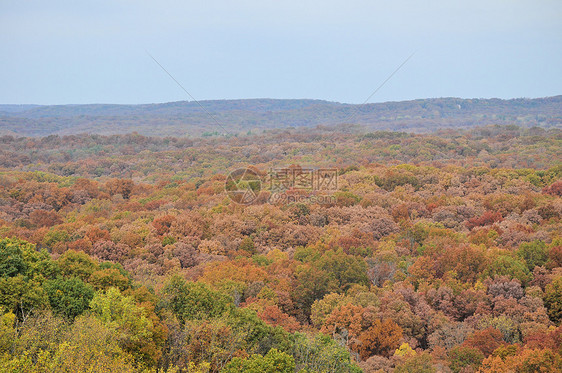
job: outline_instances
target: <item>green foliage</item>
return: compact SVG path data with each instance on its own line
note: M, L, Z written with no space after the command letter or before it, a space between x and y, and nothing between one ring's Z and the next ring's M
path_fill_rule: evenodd
M39 283L21 275L16 275L18 276L7 278L0 278L0 306L16 314L20 318L32 311L36 309L42 309L48 305L48 300L44 290Z
M62 275L66 277L77 277L87 282L93 272L97 269L97 263L89 256L83 252L79 252L72 250L67 250L57 261L61 271Z
M302 248L295 253L295 258L308 263L297 270L297 285L294 294L296 300L306 312L309 312L311 306L314 301L322 298L330 292L345 291L355 284L364 285L369 285L369 280L367 274L366 263L362 258L344 253L341 249L337 251L329 250L321 254L315 252L310 248L306 249Z
M416 176L408 172L402 172L390 171L383 177L375 176L374 181L376 185L388 191L393 191L396 187L406 185L408 184L417 189L421 186L420 182Z
M304 311L306 314L310 314L310 309L315 300L323 298L327 294L338 290L336 279L327 272L323 270L307 265L297 269L296 274L296 285L293 294L295 301L300 309Z
M0 318L0 355L4 354L10 351L12 347L17 336L14 326L16 319L16 315L10 312L3 314Z
M562 276L557 276L546 288L544 298L544 303L547 308L550 319L557 324L560 324L562 321Z
M528 282L530 278L530 272L525 262L521 259L508 254L501 254L494 257L487 270L486 275L492 278L496 276L508 276L506 277L517 279L524 284Z
M274 261L272 260L267 258L266 256L262 255L253 255L252 257L252 261L256 264L260 266L265 267L272 263Z
M58 269L46 252L37 252L34 245L27 242L15 239L1 239L0 244L0 305L15 313L20 317L27 314L32 310L46 306L47 300L45 293L41 285L45 278L56 274Z
M248 236L244 238L240 244L239 249L247 252L251 254L255 254L256 252L255 245L252 239Z
M346 191L340 191L333 194L336 199L336 204L339 206L352 206L357 204L361 199L362 198L350 192Z
M53 229L46 234L42 243L47 247L53 248L56 244L66 242L70 240L70 236L67 231L61 230Z
M525 261L527 265L527 268L531 271L537 266L544 266L548 259L548 250L545 243L541 241L535 241L528 243L522 243L517 251L517 255Z
M57 373L67 372L132 373L136 371L131 363L131 358L118 345L118 338L111 330L103 326L98 320L88 317L80 317L68 328L63 328L51 322L44 324L34 324L34 328L24 328L21 335L15 342L18 347L18 353L12 355L8 354L0 357L0 373L28 372L32 373L53 372ZM37 330L43 328L48 330L42 335L37 335Z
M248 351L252 350L259 353L265 353L271 348L276 348L285 351L289 349L291 345L288 333L280 327L272 327L261 320L253 310L242 308L234 308L224 321L235 331L243 332L245 336L245 343Z
M182 323L188 320L199 319L203 319L219 317L232 309L234 305L231 298L221 293L211 289L208 285L198 282L189 282L178 276L173 276L164 288L164 293L166 297L166 304L170 309Z
M319 269L326 271L336 282L339 288L344 291L348 289L351 285L356 284L365 285L369 284L369 280L367 276L366 264L364 260L361 258L346 254L341 249L336 252L329 250L322 255L318 260L312 263L313 266Z
M293 373L295 368L295 363L293 357L283 352L281 352L275 349L272 349L264 356L257 354L252 355L249 357L244 359L240 358L233 358L225 367L222 371L224 373L285 373Z
M162 238L162 245L164 246L173 245L178 240L172 236L166 236Z
M22 240L5 238L0 241L0 277L12 277L18 275L26 276L26 278L35 278L40 281L45 278L49 278L56 277L60 271L57 264L52 260L50 256L45 250L37 251L35 245Z
M349 350L346 347L339 344L333 339L323 334L312 335L300 333L295 333L294 338L294 345L292 349L292 355L295 359L297 371L304 372L329 372L331 371L345 373L358 373L362 370L353 363Z
M147 311L143 308L138 306L132 297L123 296L117 288L110 288L104 293L98 292L90 302L91 314L101 320L105 326L109 327L117 332L119 344L124 350L128 351L136 357L137 361L153 366L157 363L157 348L152 340L154 326L151 320L147 316Z
M25 274L28 269L23 257L23 252L21 248L22 241L7 239L2 239L0 242L0 276L5 277L12 277L21 274Z
M484 355L478 349L470 347L457 346L449 351L449 366L454 373L460 372L466 367L471 367L475 370L481 364L484 359Z
M46 281L44 285L45 291L47 295L52 309L55 314L62 316L70 320L72 320L86 311L89 307L90 302L94 295L94 290L90 285L85 283L80 279L75 277L69 278L59 278Z

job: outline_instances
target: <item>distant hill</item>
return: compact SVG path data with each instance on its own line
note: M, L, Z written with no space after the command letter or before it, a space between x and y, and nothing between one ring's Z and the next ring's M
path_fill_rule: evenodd
M562 125L562 96L534 99L473 99L443 98L356 105L309 99L257 99L201 101L204 110L195 102L182 101L158 104L126 105L99 104L77 105L0 105L0 135L33 136L66 135L82 133L113 134L136 132L146 135L159 136L207 136L227 133L231 134L275 128L297 127L332 126L343 124L358 124L369 130L406 130L416 132L426 132L441 128L464 127L493 124L513 124L524 126L558 127Z

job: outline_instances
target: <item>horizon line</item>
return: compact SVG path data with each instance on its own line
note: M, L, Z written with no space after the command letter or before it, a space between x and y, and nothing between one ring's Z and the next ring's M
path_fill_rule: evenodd
M176 101L150 102L140 103L116 103L102 102L80 103L47 104L29 103L0 103L0 106L85 106L104 105L127 106L160 105L174 103L192 103L196 104L196 101L191 100L178 100ZM399 102L407 102L423 100L453 99L468 100L500 100L504 101L521 100L529 100L553 98L562 96L562 94L557 95L534 97L512 97L508 98L494 97L461 97L451 96L431 97L397 100L378 101L365 103L364 105L381 104ZM258 97L254 98L236 98L210 99L196 100L202 102L241 101L256 101L260 100L283 101L315 101L340 104L342 105L359 106L364 104L358 103L350 103L317 98L279 98Z

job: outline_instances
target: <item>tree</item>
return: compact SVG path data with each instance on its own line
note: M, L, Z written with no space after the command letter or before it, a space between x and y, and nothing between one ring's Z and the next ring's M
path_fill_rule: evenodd
M231 310L234 306L232 298L211 289L208 285L198 282L188 282L178 276L173 276L163 290L167 300L168 306L183 324L187 320L214 318L218 317Z
M18 239L2 239L0 242L0 305L13 312L20 318L25 316L34 309L40 309L44 307L48 304L47 298L42 283L45 279L54 277L58 274L59 268L52 260L46 251L37 251L35 245L29 243Z
M56 211L36 210L29 215L31 221L35 226L40 227L50 227L62 223L63 221L59 214Z
M448 350L464 342L467 336L473 332L473 330L467 323L453 322L447 322L428 336L428 341L429 347L433 349L440 347L442 347Z
M152 224L156 230L156 233L161 236L169 233L170 229L172 225L175 221L176 220L175 216L171 215L164 215L153 220Z
M480 350L485 357L489 356L493 351L502 346L505 345L502 334L499 330L491 327L480 331L476 331L471 335L469 335L462 345Z
M321 331L334 337L339 336L347 345L352 339L358 338L363 329L363 318L364 308L360 306L356 306L351 304L346 304L337 307L328 315L322 327Z
M393 371L396 373L434 373L438 370L433 366L432 361L431 355L427 353L423 353L419 354L415 353L406 358L403 363L397 365L396 369Z
M316 335L296 333L294 335L294 344L292 348L292 356L294 357L296 365L296 370L300 372L326 372L357 373L362 372L352 361L350 352L346 347L339 344L332 338L321 333Z
M209 320L195 320L187 321L181 329L172 329L168 343L165 360L183 370L187 370L190 364L192 363L198 366L208 363L211 372L218 372L236 355L238 351L244 351L248 346L245 342L247 334L245 331L237 331L227 324L224 319L211 319Z
M97 263L89 256L83 252L68 250L57 260L63 276L68 277L76 277L87 282L91 275L97 268Z
M296 330L300 329L300 325L294 317L290 316L285 313L281 311L277 305L274 305L266 307L258 313L259 317L268 324L272 326L279 326L291 333L296 331Z
M272 349L264 356L256 354L244 359L236 357L231 360L221 372L228 373L293 373L295 368L295 362L292 356L289 355L276 349Z
M492 257L491 262L486 272L489 277L502 276L506 276L517 279L524 284L530 279L530 274L526 264L521 258L514 257L508 254L500 254Z
M544 298L544 302L549 316L552 321L559 325L562 320L562 275L553 280L550 284L546 286Z
M548 194L555 196L562 196L562 180L559 180L548 186L543 188L543 193Z
M552 247L549 252L549 260L547 264L548 267L551 268L562 267L562 245L559 244L559 245Z
M18 275L14 277L4 278L0 278L0 306L6 310L14 313L21 319L29 315L32 311L48 307L49 302L44 288L39 282L31 280L25 276Z
M450 369L455 373L461 372L465 367L471 367L473 370L479 367L484 359L484 356L481 351L477 349L472 347L462 346L456 346L448 353L449 365Z
M153 339L154 326L152 322L148 317L146 310L136 304L135 300L131 297L123 296L117 288L110 288L104 293L98 292L90 302L91 314L101 320L107 327L112 328L117 332L118 340L120 347L132 354L138 362L151 366L155 366L161 354L159 348L155 343Z
M115 287L121 290L124 290L131 286L131 279L127 276L128 274L121 268L116 268L118 266L120 267L120 265L115 265L116 267L108 266L103 266L103 263L100 267L100 269L92 273L89 280L90 284L97 290L105 290L111 287Z
M325 271L334 278L337 283L339 288L345 291L353 284L367 285L369 282L367 275L367 270L365 261L361 258L346 254L341 249L336 252L330 250L326 252L316 261L311 264Z
M525 294L525 292L521 286L521 284L518 280L509 278L505 276L497 276L492 280L487 281L488 285L488 294L493 298L497 297L510 298L521 299Z
M255 254L256 252L255 244L251 238L252 237L246 236L242 241L239 246L239 250L245 251L249 253L250 254Z
M491 355L482 362L481 372L486 373L515 372L529 373L534 372L558 372L562 371L562 357L550 349L536 349L524 348L507 355Z
M485 226L490 225L497 222L501 222L503 219L501 213L499 212L486 211L482 216L478 217L470 218L467 223L467 228L471 230L479 226Z
M4 354L12 350L12 347L17 337L17 333L14 327L15 322L16 318L15 314L9 312L0 316L0 354Z
M125 199L129 199L133 189L134 185L133 180L121 179L110 179L105 185L106 188L110 195L113 196L119 194Z
M84 283L80 278L72 277L68 279L58 278L45 282L44 287L49 299L49 302L54 313L70 320L72 320L83 313L89 308L89 304L94 295L94 291L91 285Z
M51 356L47 355L42 357L38 364L44 363L48 368L44 370L40 369L38 371L73 371L77 372L92 371L103 373L117 372L120 373L131 373L136 371L131 363L131 357L118 346L118 338L111 329L106 327L94 318L88 317L79 317L68 332L64 336L63 341L58 346Z
M352 342L352 347L358 352L363 360L364 360L373 355L381 355L389 357L393 354L395 350L399 347L402 336L402 329L393 321L388 319L384 320L376 319L369 328L360 334L356 342Z
M326 318L333 312L335 308L341 305L346 299L345 295L336 293L330 293L325 296L321 299L314 301L314 302L311 308L311 320L314 326L320 329L325 323Z
M90 253L93 256L103 260L108 260L122 263L129 253L131 249L130 247L122 243L116 244L111 241L107 240L99 240L94 244L92 249Z
M20 240L2 239L0 242L0 277L12 277L18 274L25 274L27 270L27 265L25 262L21 246L27 244Z
M548 259L548 250L545 243L541 241L533 241L535 242L522 243L517 251L517 255L523 259L526 263L529 271L533 271L536 266L544 266Z
M296 272L295 287L293 292L293 296L298 307L302 310L305 315L309 316L311 307L315 300L323 298L327 294L337 290L337 282L328 272L308 265L304 265L297 269Z

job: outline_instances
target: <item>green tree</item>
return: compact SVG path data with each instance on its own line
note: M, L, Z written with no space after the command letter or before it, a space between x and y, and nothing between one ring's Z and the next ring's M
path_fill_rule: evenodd
M369 280L367 274L367 269L365 261L361 258L346 254L341 249L336 252L330 250L324 253L320 259L312 264L314 266L327 272L337 283L338 287L344 291L348 289L353 284L369 285Z
M310 265L304 265L296 269L296 275L295 288L293 294L296 304L305 315L309 315L311 307L315 300L322 299L326 294L338 291L337 282L328 272Z
M478 349L471 347L457 346L449 351L449 366L454 373L460 372L466 367L471 367L474 371L481 364L484 359L484 354Z
M233 308L225 319L226 323L230 326L235 333L244 334L244 338L246 346L246 351L250 351L260 353L265 353L271 348L276 348L282 350L288 350L291 346L288 333L282 327L274 327L267 324L257 316L256 312L247 308Z
M167 304L170 309L183 324L186 320L201 319L205 319L218 317L231 310L234 305L231 298L221 293L211 289L208 285L198 282L189 282L178 276L173 276L164 288L164 292Z
M245 359L236 357L229 362L222 371L224 373L235 373L239 372L244 373L293 373L295 368L295 362L292 356L289 355L276 349L272 349L264 356L259 354L255 354Z
M0 306L14 313L21 319L32 311L48 307L48 299L44 289L39 282L31 280L26 276L20 274L14 277L0 278Z
M90 303L91 314L98 318L107 326L115 330L118 334L119 343L122 348L135 356L137 361L152 366L156 364L160 355L159 350L152 339L154 326L151 320L147 316L147 311L143 308L138 306L132 297L123 296L117 288L110 288L104 293L98 292L94 297Z
M546 286L544 298L544 302L549 316L552 321L559 325L562 320L562 276L558 276L550 284Z
M255 245L251 237L247 236L242 240L242 241L240 244L239 249L247 252L251 254L255 254L256 252Z
M80 315L89 308L89 304L94 295L94 290L90 285L85 283L79 278L73 277L68 279L58 278L53 280L49 280L44 284L44 288L47 294L51 308L55 314L59 315L71 320Z
M353 363L349 350L346 347L339 344L332 338L321 333L314 335L294 333L294 344L291 351L295 361L297 371L302 372L327 372L358 373L362 370Z
M516 253L516 254L526 262L528 268L531 272L537 266L543 266L548 260L548 250L545 243L537 240L532 242L522 243Z
M98 268L98 264L88 255L83 252L68 250L57 260L63 276L68 277L77 277L84 281L88 281L93 272Z
M0 277L12 277L21 274L25 274L27 271L27 265L24 260L23 252L20 246L22 245L23 241L7 239L2 239L0 242Z
M14 326L15 321L16 317L13 313L9 312L4 314L5 315L0 316L0 355L4 354L11 350L13 344L17 336Z
M508 254L501 254L494 257L486 272L487 276L492 278L498 276L506 276L520 280L521 283L524 284L530 279L530 273L525 262L520 258L512 256Z
M98 320L92 317L82 317L76 319L72 326L63 332L59 340L35 340L36 346L46 345L47 341L50 345L48 349L37 348L35 353L24 351L1 362L0 367L0 372L28 372L32 373L51 372L59 373L66 372L127 373L132 373L136 371L131 363L131 357L119 347L117 336L112 329L105 326ZM41 328L38 324L34 329Z

